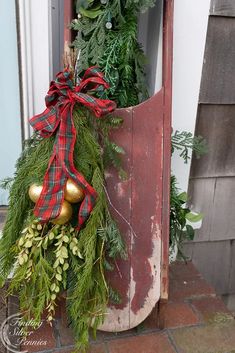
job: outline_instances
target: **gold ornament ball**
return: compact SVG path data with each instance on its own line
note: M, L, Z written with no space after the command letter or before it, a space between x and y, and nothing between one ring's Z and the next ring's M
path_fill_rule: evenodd
M29 189L29 196L31 200L35 203L37 202L39 198L43 188L43 186L41 185L36 184L32 184Z
M65 201L63 201L61 211L58 217L52 220L52 222L53 224L62 225L66 223L71 219L72 215L72 207L69 202Z
M77 203L83 200L84 196L84 193L82 188L71 180L72 179L68 179L66 184L65 191L65 200L69 201L71 203Z

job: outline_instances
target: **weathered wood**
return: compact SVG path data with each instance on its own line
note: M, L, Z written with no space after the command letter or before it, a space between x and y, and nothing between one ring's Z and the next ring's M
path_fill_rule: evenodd
M228 239L227 241L209 242L190 243L186 243L184 247L184 253L190 257L198 270L202 273L203 277L213 286L218 294L224 294L229 293L229 289L230 279L229 279L231 263L230 264L231 255L232 255L230 242Z
M107 312L107 317L104 324L100 329L107 331L121 331L129 329L138 325L148 316L160 298L160 268L161 262L162 200L162 193L163 125L163 89L157 95L138 106L124 110L117 110L116 114L124 117L125 123L122 130L117 132L113 137L126 151L125 164L129 178L125 181L121 181L113 171L107 175L108 190L114 207L126 218L125 222L113 208L113 214L117 220L128 249L128 261L118 261L114 264L117 268L109 277L109 281L113 288L118 290L122 298L122 303L118 305L112 305Z
M235 204L234 200L235 188L235 145L234 141L235 121L235 93L234 89L235 79L234 75L235 63L235 17L235 0L212 0L211 7L211 14L230 17L223 17L213 16L209 19L199 102L197 121L195 134L203 136L207 141L209 152L198 160L194 156L192 160L189 189L191 206L197 211L202 211L204 215L201 229L197 230L194 242L187 243L184 248L185 252L193 261L206 280L211 283L220 295L235 292L235 282L234 277L235 265L234 256L235 222L233 211Z
M216 16L222 16L235 17L235 1L233 0L211 0L211 3L210 14Z
M163 242L161 260L161 300L168 300L169 288L169 223L170 195L170 185L171 163L171 126L172 104L172 76L173 64L172 66L173 58L173 28L174 0L164 1L163 24L163 76L164 98L164 110L163 131L164 135L163 142L163 181L162 216L162 236Z
M169 228L169 198L170 176L171 144L170 138L171 134L171 108L172 86L172 60L173 38L173 0L164 0L163 73L163 87L160 92L146 102L138 106L125 110L132 120L132 129L131 138L132 148L127 155L131 156L129 161L131 169L130 180L131 193L122 192L123 199L120 203L121 211L130 208L130 223L135 235L124 221L119 218L119 224L128 246L129 263L117 261L117 274L110 274L110 283L124 295L124 301L119 305L110 305L104 325L99 329L110 331L121 331L129 329L138 325L148 316L160 298L167 299L168 295L168 264ZM117 195L111 192L111 198L116 208ZM122 191L122 184L119 180L119 187ZM120 141L118 132L116 138ZM127 282L129 278L129 287Z
M205 105L203 104L199 106L195 134L203 136L206 140L208 147L208 152L199 159L193 158L191 168L191 177L205 177L228 176L235 176L235 140L234 136L235 128L235 105Z
M211 240L209 241L214 241L231 239L235 239L235 219L233 211L235 208L235 178L225 177L223 178L208 178L194 179L190 180L189 188L190 202L190 207L197 212L202 212L204 215L201 228L195 231L195 241L197 242Z
M202 212L204 216L202 221L202 225L200 229L195 230L195 242L201 241L205 241L210 240L211 236L211 232L212 216L211 212L213 205L214 195L215 191L216 179L214 178L207 179L201 178L203 179L191 179L189 183L188 194L189 192L189 206L193 211L198 212Z
M218 178L216 182L214 200L211 211L211 229L210 240L216 240L235 239L235 219L234 215L235 205L235 178Z
M73 17L73 1L71 0L68 0L64 1L64 19L63 17L64 23L64 43L67 45L71 43L72 41L72 33L70 25Z
M137 236L132 238L132 275L133 281L130 294L131 302L130 320L136 325L147 317L146 312L150 313L153 308L153 301L157 302L160 297L161 245L162 221L162 195L161 191L163 187L162 183L163 179L163 117L163 95L161 91L154 100L133 108L133 165L132 174L133 178L132 187L132 224Z
M115 305L115 307L110 307L105 324L99 329L107 331L118 331L124 327L129 327L130 325L129 315L130 299L130 277L131 259L130 255L131 251L131 242L132 238L130 229L126 222L131 223L131 192L132 174L131 176L132 160L132 109L120 109L118 115L122 116L123 120L123 124L121 128L113 132L112 139L117 142L117 144L124 148L126 155L123 159L123 167L127 174L127 180L121 182L115 170L111 169L106 173L107 189L111 199L111 202L115 209L110 205L110 209L114 218L118 223L119 228L125 242L127 248L128 256L126 260L120 260L114 263L114 270L111 274L107 273L110 285L120 294L122 301L121 305ZM121 213L126 220L125 223L116 211Z
M205 52L200 95L199 99L200 103L221 104L235 104L235 74L234 76L235 68L235 18L211 16L209 19L206 45Z

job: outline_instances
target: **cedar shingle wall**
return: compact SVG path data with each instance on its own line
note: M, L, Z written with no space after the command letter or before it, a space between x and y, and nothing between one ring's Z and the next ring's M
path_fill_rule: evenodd
M235 16L235 1L233 0L211 0L211 4L210 13L211 15L222 16L229 16L227 17Z
M197 160L194 156L192 160L189 188L191 203L195 211L202 211L205 215L201 229L197 230L194 241L186 244L185 249L187 254L191 257L198 268L209 282L214 285L218 293L223 294L235 293L235 0L212 0L211 5L204 59L195 135L203 135L207 141L209 149L208 154Z

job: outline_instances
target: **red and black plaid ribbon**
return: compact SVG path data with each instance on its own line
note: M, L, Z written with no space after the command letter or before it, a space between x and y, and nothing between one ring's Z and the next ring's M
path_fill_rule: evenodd
M64 198L64 190L67 179L70 178L83 189L85 196L80 206L78 217L78 230L89 216L94 206L97 195L94 189L76 169L74 165L73 158L74 147L76 139L76 130L74 126L72 113L76 103L80 103L93 111L96 117L101 117L108 113L112 112L116 107L115 102L108 100L98 99L86 93L88 91L94 91L102 89L107 89L109 86L105 80L102 72L96 67L91 67L85 73L76 86L73 85L72 74L67 69L57 74L56 80L51 82L49 91L45 99L47 109L42 113L31 118L30 123L34 129L39 132L42 137L47 138L56 133L53 153L49 161L48 168L44 177L43 188L40 197L35 206L34 211L35 216L43 223L55 218L60 214L61 209Z

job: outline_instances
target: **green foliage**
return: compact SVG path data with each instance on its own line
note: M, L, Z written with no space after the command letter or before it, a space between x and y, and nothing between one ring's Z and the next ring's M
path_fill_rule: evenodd
M109 258L116 258L118 254L121 258L126 259L127 256L120 232L115 222L110 218L108 223L105 228L99 228L97 231L97 235L102 238L105 243L107 243L106 251Z
M74 43L75 48L79 49L79 59L77 69L78 74L92 65L97 65L101 68L110 84L110 88L108 91L101 93L101 97L115 100L119 107L126 107L135 105L147 99L148 95L145 80L145 71L146 59L141 47L137 40L137 17L139 12L147 10L149 7L154 5L155 1L151 0L142 1L138 0L133 1L111 0L102 5L100 1L77 1L76 9L81 16L72 22L71 27L79 33ZM107 22L112 24L110 30L106 26Z
M156 1L154 0L126 0L125 5L128 8L134 5L135 6L137 7L138 11L144 12L145 11L150 7L153 7Z
M183 241L188 240L193 240L194 236L194 228L186 221L193 222L197 222L202 220L203 216L201 213L197 214L193 214L190 209L186 204L187 200L187 195L185 192L181 194L177 186L177 182L176 178L173 174L171 177L170 200L170 245L178 244L177 245L180 253L182 256L182 252L181 248Z
M97 229L106 222L106 218L108 211L105 194L103 188L104 180L101 153L99 158L93 161L92 165L94 169L91 183L99 195L95 206L92 213L87 222L85 227L80 232L78 245L84 257L84 261L79 267L76 263L72 268L71 280L68 287L68 310L77 340L77 347L80 352L88 343L88 330L92 322L95 328L102 322L105 308L108 300L108 291L106 282L104 276L104 269L103 260L105 253L103 241L97 237ZM78 131L81 131L81 136L86 136L86 142L90 147L88 151L98 150L99 147L95 139L92 137L90 129L83 123L82 119L78 119L76 124L79 124ZM87 164L92 158L91 154L89 159L87 159Z
M199 157L207 152L207 147L206 142L204 138L200 136L195 136L190 132L185 131L179 132L177 129L171 137L172 149L172 153L176 151L176 150L180 151L180 157L184 158L183 159L186 164L190 158L189 155L189 151L192 149L198 159Z
M110 287L109 290L109 301L114 304L121 304L121 299L119 293L115 291Z
M123 170L122 165L122 157L125 153L124 149L112 141L110 141L109 136L111 129L116 129L120 127L122 125L123 119L119 117L109 116L108 116L103 119L101 123L102 127L103 128L98 130L102 131L100 133L100 142L102 146L103 150L103 159L104 167L105 169L111 166L118 170L119 174L120 179L126 179L126 172ZM100 125L100 121L98 121L98 126Z
M116 22L119 23L124 20L121 13L121 0L114 0L116 1L111 1L106 5L101 6L102 11L99 15L94 18L88 17L84 15L79 19L74 20L71 25L74 30L78 31L78 35L74 43L75 47L80 50L79 63L78 74L85 69L93 65L97 65L99 61L103 54L106 44L106 40L107 30L105 25L111 13ZM86 1L85 6L80 6L81 2L78 1L76 8L77 12L80 13L82 9L86 8L86 11L94 12L94 2L90 2Z
M177 181L175 176L171 174L170 201L170 245L174 246L176 243L180 254L184 258L182 250L182 243L186 240L193 240L194 236L194 228L190 223L198 222L203 219L203 214L199 213L192 213L190 209L187 205L188 197L186 192L180 192L177 186ZM173 154L176 150L181 151L180 154L186 164L190 158L189 155L189 151L192 150L196 154L197 158L206 153L207 149L206 141L200 136L194 136L189 132L184 131L180 132L179 131L175 131L171 138L172 146L172 152Z
M185 215L186 219L190 222L197 222L201 221L203 217L202 213L199 213L195 214L191 212L190 212Z
M110 84L110 89L105 92L105 98L110 98L116 101L118 106L121 107L134 106L148 98L148 93L145 84L145 78L144 69L146 62L146 60L141 48L136 39L137 31L137 21L136 16L130 13L128 21L123 24L117 33L110 32L107 36L107 44L102 57L98 63L102 69Z
M52 321L55 310L57 297L63 290L67 289L68 314L77 339L77 348L78 352L85 351L88 344L89 328L92 324L94 331L103 320L106 307L109 300L118 300L118 295L106 282L104 270L109 266L109 270L113 270L115 258L119 257L125 258L126 254L125 247L120 233L110 214L105 189L103 154L107 154L105 143L111 145L114 151L112 158L106 159L106 164L114 164L120 166L119 162L115 162L115 156L124 153L122 149L110 141L108 136L112 127L117 128L122 122L121 118L97 119L86 109L74 110L74 122L78 135L75 145L74 154L74 162L76 167L85 177L88 182L94 187L98 194L97 202L86 224L78 234L70 224L63 226L55 226L50 223L43 226L34 219L33 212L34 204L29 200L28 191L30 184L37 182L42 183L43 179L53 147L54 137L43 139L39 138L35 135L26 145L22 154L18 161L14 178L5 182L5 186L11 183L8 215L2 238L0 242L0 264L2 280L6 279L12 269L14 273L11 283L10 293L19 292L20 306L28 317L32 316L39 320L43 310L47 309L47 320Z
M11 182L12 183L10 191L9 204L6 222L2 233L2 237L0 241L0 276L6 278L11 270L14 262L14 254L12 251L12 247L20 236L21 232L28 220L32 215L33 204L28 196L28 190L30 185L34 182L42 182L48 163L48 161L52 152L54 137L42 140L35 135L26 143L23 153L16 164L16 170L14 178Z
M50 300L51 294L50 290L52 274L53 274L53 269L52 265L43 254L43 248L41 245L43 240L42 234L43 236L44 229L37 221L33 221L30 225L22 231L21 235L16 243L13 247L15 256L17 260L14 263L14 274L9 289L9 293L19 293L20 306L26 317L33 317L37 320L39 320L44 309Z

